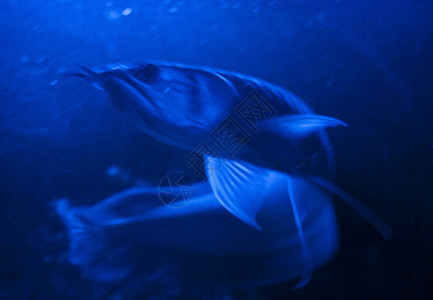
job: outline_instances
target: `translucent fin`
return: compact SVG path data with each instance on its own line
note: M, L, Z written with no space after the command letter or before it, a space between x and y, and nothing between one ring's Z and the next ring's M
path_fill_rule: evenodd
M248 163L222 159L218 159L218 164L215 164L215 158L207 156L205 159L205 167L209 182L215 195L218 200L228 211L241 220L259 230L261 230L256 221L256 215L262 205L266 190L271 181L272 173L265 169L254 166Z
M325 128L330 127L343 126L347 127L347 124L337 119L325 116L316 115L312 114L303 114L301 115L295 115L278 117L268 120L264 121L260 124L260 128L270 131L274 132L289 139L301 139L306 137Z
M297 204L303 201L310 201L313 199L303 199L304 194L303 185L304 180L296 178L289 177L288 182L288 192L292 207L294 219L297 230L298 237L302 253L303 264L304 266L303 272L299 281L292 289L298 289L304 286L310 281L314 267L312 258L308 244L304 235L304 231L302 225L302 219L300 209Z
M116 281L126 277L132 272L132 267L125 264L117 264L110 257L121 257L126 254L124 245L110 245L104 234L103 228L94 224L90 221L84 220L80 215L79 210L72 208L67 199L59 199L55 204L59 215L68 229L68 233L70 242L69 259L72 264L83 266L87 266L83 275L84 277L91 278L106 282Z
M57 212L60 216L65 224L71 224L68 229L74 234L81 234L85 233L85 230L83 230L84 224L83 226L82 222L75 218L74 214L72 213L72 209L70 205L68 200L64 198L54 201L54 205L56 208Z
M378 216L373 212L357 200L344 191L333 183L326 180L322 178L316 177L312 177L311 180L323 188L336 195L350 205L363 217L371 223L382 236L385 240L389 240L393 234L393 229L387 224Z

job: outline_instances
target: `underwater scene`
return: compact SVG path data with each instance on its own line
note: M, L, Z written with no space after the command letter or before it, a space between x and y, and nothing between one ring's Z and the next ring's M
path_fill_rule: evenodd
M409 299L429 299L433 297L433 57L433 1L278 0L158 0L80 0L30 1L4 0L0 2L1 71L0 86L0 299Z

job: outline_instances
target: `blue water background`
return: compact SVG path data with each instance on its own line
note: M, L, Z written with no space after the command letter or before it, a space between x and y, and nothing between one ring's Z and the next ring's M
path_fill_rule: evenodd
M90 67L119 62L138 62L150 59L179 62L231 70L259 77L285 87L306 101L315 111L344 120L351 127L331 131L337 162L337 184L382 216L396 231L395 238L385 243L373 229L348 206L336 201L341 238L340 251L330 263L316 272L310 284L301 290L293 291L284 283L257 291L261 297L275 299L311 297L330 298L368 297L417 298L432 295L431 284L433 277L431 254L433 239L432 225L433 131L431 119L433 88L433 4L427 1L200 1L9 1L0 1L0 94L0 298L9 299L79 298L102 294L105 286L82 280L79 271L65 263L67 241L63 227L50 204L53 199L67 197L79 204L90 204L128 187L125 182L106 175L108 166L121 166L135 181L144 178L151 184L157 184L169 170L162 166L161 157L172 157L169 168L184 168L182 156L142 135L113 108L104 94L81 80L63 75L68 70L77 70L76 62Z

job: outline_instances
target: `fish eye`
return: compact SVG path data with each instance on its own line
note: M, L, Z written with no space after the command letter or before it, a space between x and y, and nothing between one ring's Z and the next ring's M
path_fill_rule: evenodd
M159 71L158 67L152 64L148 64L138 68L134 75L139 79L146 82L153 81L158 75Z

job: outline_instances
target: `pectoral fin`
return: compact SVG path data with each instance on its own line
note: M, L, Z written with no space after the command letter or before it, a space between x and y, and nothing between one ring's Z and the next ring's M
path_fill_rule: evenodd
M256 215L262 204L267 188L271 182L271 178L276 174L266 169L265 169L243 162L233 160L217 159L209 156L205 158L205 169L212 189L217 199L228 211L241 220L259 230L260 227L256 220Z
M268 120L263 121L260 125L260 129L273 132L289 139L301 139L307 137L312 134L328 127L344 126L347 127L347 124L337 119L325 116L316 115L312 114L304 114L298 115L284 116L278 117Z

